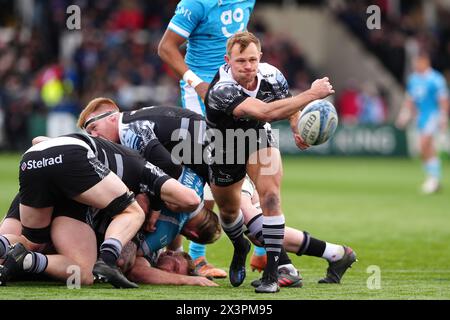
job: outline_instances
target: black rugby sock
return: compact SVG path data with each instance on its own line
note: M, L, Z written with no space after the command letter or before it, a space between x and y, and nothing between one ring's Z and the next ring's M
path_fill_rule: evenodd
M235 248L237 248L236 247L240 249L245 248L246 242L243 236L244 217L243 216L242 212L240 211L238 216L236 220L232 223L226 224L222 221L222 227L224 231L227 235L233 244Z
M281 249L279 261L279 265L293 264L292 263L292 262L284 248L282 247Z
M118 259L122 250L122 245L120 241L116 239L112 238L110 238L105 240L102 244L100 248L100 258L107 264L111 266L115 266Z
M283 214L278 216L263 216L263 228L264 246L266 250L267 254L267 263L266 267L264 271L263 277L268 278L272 281L276 281L277 277L278 266L281 252L283 245L284 234L285 224L285 220Z
M324 241L311 237L308 232L304 231L304 239L297 254L298 255L305 255L318 257L322 257L326 247L326 243Z

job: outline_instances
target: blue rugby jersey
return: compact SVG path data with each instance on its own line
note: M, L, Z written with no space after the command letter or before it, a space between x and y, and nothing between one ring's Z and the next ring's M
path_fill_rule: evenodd
M224 56L226 52L226 40L238 31L245 31L255 4L255 0L181 0L177 6L175 13L169 24L168 29L189 40L188 43L185 61L189 68L205 81L210 82L219 68L224 62Z
M185 224L189 219L192 213L188 212L175 213L163 206L160 216L156 224L156 230L153 232L145 234L145 242L141 244L141 248L146 256L156 252L171 243L180 232ZM197 195L203 200L203 191L204 181L195 172L185 166L179 180L184 185L196 191ZM203 203L199 207L201 210Z
M412 99L418 111L417 124L419 129L424 129L430 119L438 114L439 110L439 99L444 98L448 96L448 91L445 79L441 73L431 68L430 70L423 74L417 73L413 73L409 76L407 84L407 92Z

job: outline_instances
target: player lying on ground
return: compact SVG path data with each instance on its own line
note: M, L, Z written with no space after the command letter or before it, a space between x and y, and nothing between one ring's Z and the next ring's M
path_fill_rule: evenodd
M49 148L54 151L51 146L56 145L67 153L66 149L74 150L69 165L74 163L74 156L81 152L80 159L86 158L85 152L88 154L91 167L87 166L81 171L76 171L77 167L66 166L73 174L66 174L67 179L60 179L65 172L56 166L56 176L52 171L29 180L39 183L42 179L53 188L36 189L44 200L46 196L45 192L59 195L53 200L54 207L63 206L58 215L70 216L70 209L65 208L68 198L63 194L56 193L64 183L69 183L69 187L78 181L83 181L80 175L91 174L92 179L111 173L120 184L126 187L99 159L101 159L113 169L136 190L147 192L152 197L160 195L162 200L178 205L180 210L192 210L198 206L200 200L193 191L183 186L175 180L166 175L158 168L147 162L135 152L101 139L96 139L83 135L73 135L69 137L56 138L35 145L35 149L39 150ZM105 278L114 285L120 287L135 287L135 285L128 281L115 266L116 261L120 253L124 239L130 240L142 225L144 218L130 222L124 221L117 227L128 228L126 236L122 236L122 241L115 238L109 240L112 226L114 232L119 232L114 229L117 222L116 212L109 207L121 207L130 200L128 196L119 203L115 202L103 207L102 213L114 218L108 227L105 241L100 248L100 258L95 265L94 274ZM68 256L60 255L54 264L61 266L59 273L63 278L68 277L60 260L64 258L75 259L75 264L68 260L68 263L78 265L84 269L82 280L87 284L92 283L92 261L84 255L83 240L90 244L89 235L85 238L80 236L86 227L82 226L75 238L79 237L79 241L70 242L65 239L63 232L57 233L53 229L62 229L69 224L64 222L62 228L57 228L59 219L52 219L52 211L48 210L45 222L49 227L37 234L29 231L25 228L23 235L34 244L41 244L49 242L51 232L53 243L58 252L67 250ZM53 266L54 260L35 253L32 257L32 264L29 271L41 272L50 266ZM35 164L39 167L39 163L46 155L39 154L38 160L32 160L24 161L21 168L27 169ZM101 190L95 190L96 200L105 198ZM74 212L80 221L86 221L86 216L79 216L80 212ZM6 238L3 238L1 248L8 249ZM73 243L77 244L78 255L71 246ZM133 202L144 216L144 213L132 197ZM83 204L76 202L71 205L75 208ZM68 143L83 147L72 148L70 144L61 146ZM22 205L20 211L21 220L23 220ZM54 165L62 161L53 160ZM35 219L34 223L40 223L40 219ZM57 154L54 158L62 157ZM93 254L96 258L96 249ZM1 252L0 257L6 254ZM138 228L134 225L139 223ZM54 214L53 218L59 216Z
M50 264L43 272L48 276L61 280L66 280L71 274L67 272L69 266L91 257L91 261L96 258L97 245L103 237L106 225L101 215L97 215L97 221L93 221L96 231L82 219L90 214L91 208L69 201L66 205L55 207L54 213L55 217L52 226L52 234L58 243L48 244L45 252ZM132 281L149 284L166 284L212 286L218 285L204 277L193 276L192 260L187 254L179 253L162 253L161 245L155 247L155 244L161 243L162 232L146 233L144 237L146 254L141 249L136 258L136 243L132 241L125 245L120 256L117 261L120 268L127 273L127 277ZM188 237L191 235L200 241L217 238L220 233L220 228L216 215L201 209L196 215L187 221L180 231ZM17 271L24 271L24 256L28 254L34 255L38 253L29 251L25 247L16 245L8 251L9 260L13 263L14 273L5 274L4 269L0 269L0 280L4 286L6 282L5 277L11 278L17 275ZM18 210L17 196L0 227L0 233L16 230L15 236L20 236L20 218ZM80 273L82 277L80 283L86 285L92 284L93 277L81 267ZM79 254L84 256L70 261L63 258L58 259L54 249L58 250L62 249L69 257ZM164 210L159 219L163 219L161 228L163 232L167 216ZM61 247L60 240L62 234L64 234L64 240L70 248ZM7 239L14 239L11 234L7 234ZM55 265L50 261L58 261L60 265ZM209 224L213 229L204 226ZM171 216L177 217L172 211ZM207 223L212 218L213 223ZM77 250L83 247L83 252ZM82 247L77 243L83 242ZM31 269L25 272L33 272ZM152 245L153 251L149 250ZM88 277L83 277L86 273Z
M197 277L175 276L163 271L149 267L153 265L157 267L159 259L155 259L165 243L169 242L180 232L188 238L199 243L210 243L218 239L221 230L217 215L211 211L201 207L190 213L174 213L163 207L154 232L146 234L141 242L140 253L128 274L131 280L143 283L170 284L185 284L209 286L216 285L205 278ZM56 217L54 224L58 223L61 233L69 233L68 237L75 241L71 236L77 237L81 235L83 239L92 238L92 231L87 228L83 228L85 224L82 220L85 215L79 213L89 209L70 202L61 208L55 208L55 216L61 211L68 215L71 211L70 217ZM181 183L197 193L199 197L203 197L203 180L187 167L179 178ZM12 205L0 230L14 232L20 236L20 224L16 200L16 205ZM105 228L108 226L109 220L105 215L97 214L92 222L100 242L103 237ZM18 247L9 252L16 260L17 256L20 260L27 253L25 248ZM92 252L92 241L90 246L84 246L85 254ZM130 269L130 263L120 262L126 269ZM172 262L171 265L178 266L180 262ZM70 228L63 228L66 223ZM124 249L129 257L129 250ZM171 271L177 272L178 267ZM60 271L67 271L63 267ZM55 276L54 272L49 274ZM72 230L76 230L75 235Z
M202 216L199 214L192 219L187 220L187 214L180 215L176 215L163 207L162 213L164 218L158 222L156 232L148 234L143 246L146 256L150 259L161 248L162 238L168 243L175 237L179 230L188 237L192 238L201 243L213 241L204 239L213 239L204 236L197 239L195 236L209 230L209 234L217 234L218 227L217 218L211 213L200 220L197 219ZM307 233L303 233L294 229L288 228L285 244L287 250L299 254L322 256L330 262L329 270L340 269L344 269L338 273L338 277L328 275L324 282L339 282L343 274L352 262L353 257L351 251L345 252L342 246L338 246L320 241L310 237ZM254 241L256 242L255 238L260 238L262 225L261 221L260 209L258 203L258 198L252 183L247 179L243 187L242 208L247 226ZM289 260L283 261L283 259L280 263L279 281L282 286L296 286L300 285L300 279L295 277L296 271ZM190 170L186 168L183 173L180 181L186 186L196 191L201 198L202 192L203 181ZM140 275L136 270L132 276L140 281L145 281L145 283L152 283L164 281L161 277L153 276L149 270L147 275ZM204 230L196 231L199 226L202 226ZM3 224L1 230L5 231L6 224ZM14 229L10 223L10 232ZM95 223L98 227L103 223ZM323 243L323 248L322 253L320 250ZM10 213L5 220L9 219ZM15 228L19 233L19 228ZM97 217L103 217L98 214Z
M129 257L125 258L127 267L125 269L130 271L126 274L130 280L150 284L183 284L216 285L212 282L205 282L206 277L201 279L193 278L180 278L149 267L154 266L156 259L164 248L164 247L170 243L180 234L191 240L204 244L212 243L220 237L221 229L217 214L204 207L202 203L197 209L191 212L186 212L176 213L163 206L152 232L148 232L138 236L138 251L135 265ZM203 188L204 182L197 174L185 166L178 182L195 191L200 198L203 198ZM101 239L105 228L109 223L108 219L100 217L99 221L94 220L94 226L98 238Z

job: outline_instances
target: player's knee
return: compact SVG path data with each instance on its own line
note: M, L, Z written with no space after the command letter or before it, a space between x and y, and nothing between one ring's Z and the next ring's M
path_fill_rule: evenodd
M80 285L85 286L89 286L93 285L94 281L94 280L93 276L86 276L81 278Z
M221 201L221 203L217 203L219 207L221 212L230 215L236 215L239 213L240 207L241 201L240 203L240 198L236 198L238 199L228 199L225 201Z
M0 234L4 235L5 234L11 234L19 236L22 234L22 226L20 220L18 220L14 218L10 218L6 217L0 224Z
M235 222L238 218L239 214L239 209L235 210L225 210L221 209L220 212L220 218L223 223L228 224Z
M140 207L136 201L135 201L128 207L126 211L133 215L133 217L134 221L140 225L141 225L144 223L145 219L145 214L141 207Z
M236 216L238 215L240 210L240 206L239 205L235 205L231 202L220 206L220 211L221 213L226 215L227 216Z
M269 191L260 195L261 201L262 206L268 210L271 211L275 211L279 209L280 207L280 198L278 193L273 191Z
M92 268L84 268L81 270L80 277L80 285L84 286L88 286L93 285L94 281L94 278L92 272Z

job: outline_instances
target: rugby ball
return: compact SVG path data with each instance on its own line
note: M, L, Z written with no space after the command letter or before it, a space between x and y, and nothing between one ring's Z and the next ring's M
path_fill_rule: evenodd
M336 110L332 103L326 100L314 100L306 106L301 112L297 126L300 135L305 142L310 145L319 145L325 143L334 133L338 124L338 118Z

